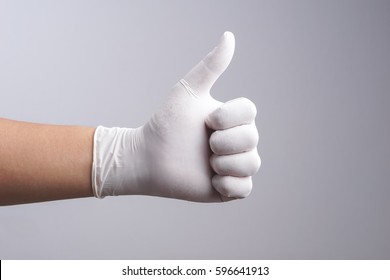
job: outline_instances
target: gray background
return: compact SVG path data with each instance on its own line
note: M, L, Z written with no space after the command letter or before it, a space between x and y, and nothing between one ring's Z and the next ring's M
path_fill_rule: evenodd
M254 190L247 199L224 204L202 204L158 198L133 196L100 200L89 198L0 208L0 259L34 258L89 259L219 258L254 259L390 259L390 109L390 1L79 1L0 1L0 111L2 117L43 123L118 126L136 127L144 123L159 106L172 85L179 79L211 49L226 29L236 34L236 53L230 67L213 88L213 95L222 102L242 95L252 99L259 108L257 122L261 137L259 148L263 165L254 179Z

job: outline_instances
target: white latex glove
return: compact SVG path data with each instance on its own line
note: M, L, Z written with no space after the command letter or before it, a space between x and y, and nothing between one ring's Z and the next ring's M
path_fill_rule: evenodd
M202 202L214 202L246 197L252 190L252 176L260 168L260 158L257 152L258 134L254 121L256 113L256 106L246 98L240 98L224 103L215 100L210 94L211 87L228 66L233 56L235 45L234 35L226 31L216 47L182 79L174 86L163 105L144 126L134 129L97 127L94 138L94 160L92 170L93 189L96 197L102 197L112 195L148 195L181 199Z

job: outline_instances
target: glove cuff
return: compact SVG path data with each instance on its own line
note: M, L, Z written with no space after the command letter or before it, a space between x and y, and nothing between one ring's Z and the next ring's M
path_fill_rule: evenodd
M91 174L92 178L92 188L95 197L100 198L107 196L113 196L127 194L132 194L137 192L137 181L139 175L136 168L137 154L135 142L138 134L138 129L113 127L109 128L102 126L98 126L95 131L94 136L93 161Z

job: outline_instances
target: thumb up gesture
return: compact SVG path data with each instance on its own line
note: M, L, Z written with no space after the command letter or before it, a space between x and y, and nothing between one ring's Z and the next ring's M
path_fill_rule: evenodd
M228 66L234 54L235 43L234 34L225 31L216 47L188 73L174 85L161 107L146 124L137 128L108 128L100 126L96 129L94 137L94 158L92 172L93 189L96 197L103 197L113 195L148 195L202 202L217 202L246 197L252 190L252 175L256 173L260 166L260 158L257 151L258 133L255 125L256 107L251 101L245 98L239 98L223 103L214 99L210 93L211 88Z

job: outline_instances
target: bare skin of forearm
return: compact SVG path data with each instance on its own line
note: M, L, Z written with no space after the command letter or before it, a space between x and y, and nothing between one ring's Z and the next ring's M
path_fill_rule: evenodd
M93 196L91 185L91 169L93 157L93 140L94 128L77 126L65 126L38 124L0 119L0 205L7 205L47 201L54 200L76 198Z

